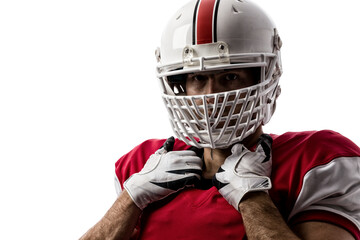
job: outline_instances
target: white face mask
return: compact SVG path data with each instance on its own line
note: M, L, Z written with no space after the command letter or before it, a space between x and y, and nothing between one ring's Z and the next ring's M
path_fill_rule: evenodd
M163 94L163 100L168 111L171 124L176 136L188 144L201 148L203 147L218 148L226 148L237 142L239 142L256 131L256 130L263 122L271 112L269 107L274 102L269 102L277 88L279 82L268 79L250 87L218 93L203 95L188 96L178 95L172 92ZM165 89L169 90L170 86Z

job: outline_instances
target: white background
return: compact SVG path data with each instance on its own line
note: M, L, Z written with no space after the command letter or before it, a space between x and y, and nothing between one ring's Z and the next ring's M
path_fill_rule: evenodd
M160 96L155 71L154 49L159 45L160 35L166 21L185 1L179 0L133 1L55 0L2 0L0 4L0 222L0 239L76 239L100 219L116 198L113 183L114 164L117 159L136 145L148 138L166 138L172 134ZM360 144L359 115L359 67L360 46L358 5L355 0L306 0L300 1L278 0L257 0L272 17L277 24L284 43L282 51L284 73L281 80L282 94L279 98L277 112L265 130L274 133L308 130L333 129L352 139L355 143Z

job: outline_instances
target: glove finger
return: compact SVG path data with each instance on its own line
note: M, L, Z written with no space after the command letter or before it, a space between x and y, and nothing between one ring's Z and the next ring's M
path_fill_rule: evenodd
M195 152L187 150L182 150L180 151L173 151L166 153L167 157L170 161L178 161L183 162L183 159L188 157L193 158L198 158Z
M271 152L272 144L273 140L270 135L266 134L262 134L260 137L260 139L257 147L256 152L263 153L266 157L263 162L268 162L271 157Z
M176 159L175 157L171 163L171 165L177 168L191 168L202 169L203 163L202 159L196 156L182 155L178 155Z
M202 173L202 169L189 168L185 168L183 169L170 170L166 171L168 173L180 175L193 176L197 176L199 179ZM170 176L169 179L171 178Z
M214 176L212 180L214 186L218 189L220 189L228 184L228 182L226 182L224 176L225 178L225 170L220 167L218 171Z
M189 150L194 151L198 157L202 157L204 152L204 150L202 149L197 148L193 146L191 146L191 147L186 150Z
M195 155L196 156L184 156L183 159L187 166L188 165L193 165L200 166L200 168L203 164L203 163L202 159Z
M168 152L173 150L174 145L175 141L175 138L172 136L170 137L166 140L161 148L165 148L163 149Z
M174 191L179 191L177 190L182 189L186 186L193 186L199 182L199 178L195 175L189 175L189 176L170 181L158 182L151 182L154 184L163 188L165 188L170 189Z
M230 169L234 167L234 166L242 157L244 155L250 151L242 144L235 144L232 148L231 150L232 154L228 157L225 160L225 161L222 166L223 169Z
M168 138L164 143L155 153L155 154L159 154L159 155L172 151L174 146L175 140L173 136L172 136Z
M233 145L233 148L232 146L231 151L232 155L239 155L239 153L240 153L245 149L246 149L244 145L240 143Z

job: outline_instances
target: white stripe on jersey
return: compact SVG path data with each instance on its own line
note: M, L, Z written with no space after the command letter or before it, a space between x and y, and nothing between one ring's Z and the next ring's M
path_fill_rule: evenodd
M323 210L335 213L344 217L351 221L360 229L360 157L343 157L332 160L329 164L319 166L311 170L304 176L302 188L294 206L289 216L289 219L298 213L309 210Z

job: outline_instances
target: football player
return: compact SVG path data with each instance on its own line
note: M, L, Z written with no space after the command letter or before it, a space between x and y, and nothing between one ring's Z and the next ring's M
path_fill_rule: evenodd
M101 220L84 235L83 239L293 239L360 239L360 149L348 139L333 131L288 132L282 135L265 134L262 128L270 119L275 110L276 101L280 93L279 81L282 71L280 52L282 44L278 29L261 8L247 0L192 0L178 11L170 20L164 32L160 48L156 50L158 78L162 87L162 97L176 138L144 141L116 162L116 181L119 197Z

